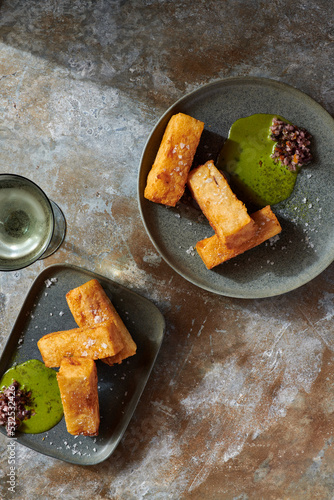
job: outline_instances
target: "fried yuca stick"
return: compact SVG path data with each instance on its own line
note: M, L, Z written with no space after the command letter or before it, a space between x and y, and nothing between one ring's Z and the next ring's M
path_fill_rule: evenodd
M280 233L282 229L278 220L272 211L270 206L267 206L262 209L252 214L251 216L255 223L257 228L255 235L248 241L234 248L227 248L223 241L219 239L216 234L210 237L200 241L196 245L196 249L208 269L210 269L262 243L272 237Z
M105 322L93 327L86 327L69 330L50 333L42 337L37 343L44 362L47 367L59 367L63 357L86 357L94 360L113 356L119 352L124 346L120 338L118 329L115 324L110 321Z
M232 191L228 183L222 174L215 166L212 159L203 165L192 170L188 176L188 186L192 195L198 204L217 235L224 243L229 248L235 248L251 238L255 234L256 230L255 224L249 215L245 206L236 196Z
M62 358L59 371L57 374L57 379L63 407L66 426L69 433L73 435L96 436L98 433L100 421L98 393L98 382L96 364L92 359L79 357Z
M159 149L152 167L148 175L146 187L144 191L144 197L151 201L171 206L175 206L182 196L184 192L189 171L192 165L195 153L199 143L202 132L204 128L204 123L188 115L181 113L172 116L165 130Z
M70 291L66 295L66 300L75 320L79 327L90 326L96 325L101 322L108 321L114 322L119 331L120 338L124 346L117 354L108 357L102 360L107 364L112 365L116 363L120 363L125 359L135 354L137 347L132 337L100 283L95 279L93 279Z

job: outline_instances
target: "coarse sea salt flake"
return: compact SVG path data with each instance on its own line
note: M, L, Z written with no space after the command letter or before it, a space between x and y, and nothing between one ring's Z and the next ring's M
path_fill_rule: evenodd
M85 347L89 347L95 344L96 343L96 339L94 340L90 338L87 340L88 341L84 343Z
M280 235L276 235L271 238L269 240L270 245L274 245L280 238Z
M191 246L187 251L186 249L186 253L189 255L190 255L194 256L195 254L195 250L193 246Z
M48 279L44 281L46 287L49 288L53 285L51 284L53 284L57 283L58 279L56 278L50 278L52 279Z

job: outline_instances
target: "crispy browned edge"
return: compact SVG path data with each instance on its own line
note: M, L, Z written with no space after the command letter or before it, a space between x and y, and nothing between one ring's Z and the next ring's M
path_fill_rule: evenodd
M98 386L97 370L95 362L88 358L72 357L70 358L63 358L57 376L57 380L60 392L63 407L66 426L69 433L73 435L97 436L99 431L100 418L99 411Z
M254 222L248 213L244 203L234 194L225 178L217 168L211 159L204 164L194 169L189 173L188 180L188 186L191 193L198 204L209 223L219 238L224 241L225 246L229 248L234 248L242 244L255 235L256 227ZM206 182L208 178L213 182Z
M130 333L101 285L97 279L93 278L82 285L70 291L66 294L66 300L75 320L79 326L87 326L96 324L96 317L99 316L104 321L112 321L116 326L119 332L120 337L124 347L116 354L103 359L103 361L111 366L114 364L120 363L125 359L136 354L137 347Z
M171 117L167 125L154 162L152 167L148 175L146 186L144 192L144 197L152 202L164 204L170 206L175 206L184 193L188 174L192 164L204 127L203 122L183 113L177 113Z
M282 229L280 224L276 216L272 211L270 206L267 206L252 214L251 216L257 227L257 231L253 238L241 245L231 249L226 247L216 234L210 237L196 243L196 248L200 256L208 269L210 269L259 245L270 238L280 233Z

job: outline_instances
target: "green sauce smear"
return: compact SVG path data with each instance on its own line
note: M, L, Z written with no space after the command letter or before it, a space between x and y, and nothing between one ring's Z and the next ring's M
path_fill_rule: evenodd
M56 377L56 373L53 369L45 367L44 363L38 360L33 359L13 367L6 371L0 381L0 389L4 386L9 387L15 379L20 385L20 388L31 391L32 405L29 409L33 409L34 413L29 420L24 420L19 429L20 432L32 434L44 432L55 426L61 419L63 415L63 409L58 385Z
M277 143L270 139L270 128L273 118L276 117L288 123L291 123L280 115L262 114L255 114L248 117L238 119L232 126L227 139L220 153L217 163L218 168L227 172L230 176L231 187L240 198L246 203L261 207L268 205L274 205L288 198L294 189L298 171L293 172L279 162L275 163L271 156Z

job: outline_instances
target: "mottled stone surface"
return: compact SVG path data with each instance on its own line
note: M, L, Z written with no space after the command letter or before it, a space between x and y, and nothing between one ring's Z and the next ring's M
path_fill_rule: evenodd
M206 83L228 76L264 76L288 83L307 93L334 114L333 61L334 36L333 7L331 0L282 1L228 0L133 1L7 0L0 2L0 171L18 172L37 182L64 210L68 224L67 240L56 254L21 271L0 275L0 346L2 350L31 282L46 265L65 262L82 266L123 283L155 302L168 322L165 338L152 375L125 434L114 454L102 464L85 468L69 465L16 445L16 493L8 491L8 440L0 435L0 498L34 499L181 499L332 499L334 486L334 361L333 357L334 273L333 264L317 278L300 289L280 297L251 301L221 297L198 289L173 272L156 253L141 223L137 202L137 175L141 153L152 127L167 108L186 93Z

